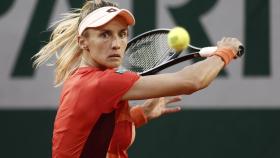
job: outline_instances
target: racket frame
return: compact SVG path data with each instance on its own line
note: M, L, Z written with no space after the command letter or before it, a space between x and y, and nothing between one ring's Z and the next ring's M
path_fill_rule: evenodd
M193 53L189 53L183 56L178 57L182 52L182 51L175 53L172 55L170 57L166 62L162 62L161 64L154 67L148 70L144 71L140 73L138 73L142 76L152 75L166 68L184 61L192 59L201 57L200 53L198 52L202 49L200 48L189 44L187 48L194 52ZM131 39L128 43L125 51L134 43L136 43L133 41L137 41L147 37L148 36L152 34L159 33L169 34L170 29L165 28L161 28L159 29L154 29L143 33L138 35ZM244 53L244 48L243 46L239 46L239 50L237 54L238 57L241 57Z

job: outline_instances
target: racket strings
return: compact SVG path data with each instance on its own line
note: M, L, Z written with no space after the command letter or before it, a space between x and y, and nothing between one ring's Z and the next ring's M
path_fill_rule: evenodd
M158 54L160 54L158 59L158 63L162 63L162 61L167 59L167 56L168 58L170 54L168 53L172 51L171 50L167 44L167 35L163 36L165 37L161 36L157 39L161 39L157 42L156 42L157 46L156 44L155 48L159 48L160 50L159 49ZM153 39L156 41L156 39L158 38Z
M158 51L154 49L159 48L163 48L157 43L159 42L154 42L156 37L150 37L146 40L149 41L148 44L146 44L144 48L143 45L141 51L139 48L137 52L134 52L134 58L132 58L129 60L131 63L133 65L139 68L141 68L141 71L144 71L149 69L157 65L163 60L165 59L165 56L163 54L167 51ZM137 47L141 46L143 42L143 41L139 42L138 41ZM148 53L143 53L143 52L147 52ZM145 40L144 42L146 42ZM134 60L131 60L132 59Z
M147 47L143 47L144 51L148 53L143 53L139 51L136 53L142 56L143 57L139 58L137 59L141 59L142 62L136 62L136 64L142 64L143 67L147 67L146 68L155 66L163 58L162 55L162 51L158 51L154 50L161 47L159 45L156 41L156 39L161 39L160 35L150 36L148 38L144 40L139 42L140 46L142 42L143 43L149 43L145 46ZM149 54L151 55L146 55Z
M135 44L134 48L138 48L136 49L132 49L134 50L129 59L128 60L131 65L136 67L140 71L144 71L149 67L151 67L155 65L158 60L158 56L151 51L152 49L153 51L153 44L151 44L153 40L152 40L150 36L149 38L145 39L147 40L143 42L143 40L140 41ZM143 53L144 52L146 53Z
M166 61L174 54L174 50L170 48L169 47L167 43L167 34L165 33L159 33L157 34L153 34L146 36L134 43L132 43L126 51L126 55L124 61L124 67L125 67L136 72L143 72L152 68Z
M154 49L153 47L157 47L158 46L154 46L155 40L153 39L157 37L153 36L149 36L146 38L141 40L134 44L136 45L131 47L133 48L137 48L138 49L133 49L133 51L130 57L131 57L129 60L132 64L143 67L148 67L149 65L153 66L157 60L158 56L157 54L153 53L153 51L150 51ZM141 60L142 60L142 62L138 62ZM143 53L143 52L147 52L148 53ZM150 54L148 57L147 54ZM142 49L139 49L140 48ZM147 66L144 66L145 65Z

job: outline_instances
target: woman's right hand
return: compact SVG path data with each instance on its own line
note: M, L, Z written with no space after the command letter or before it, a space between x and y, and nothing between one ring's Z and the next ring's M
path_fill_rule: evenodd
M217 45L218 49L228 48L232 49L234 54L235 54L235 57L237 57L237 54L239 50L239 48L242 44L237 38L226 37L222 38L219 42L218 40Z

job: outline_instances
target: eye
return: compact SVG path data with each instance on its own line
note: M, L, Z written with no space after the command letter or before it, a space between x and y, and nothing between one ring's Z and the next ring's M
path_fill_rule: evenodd
M110 32L106 31L105 31L101 33L100 36L102 38L106 39L110 37Z
M119 35L121 37L119 38L124 38L128 37L128 32L126 31L121 31Z

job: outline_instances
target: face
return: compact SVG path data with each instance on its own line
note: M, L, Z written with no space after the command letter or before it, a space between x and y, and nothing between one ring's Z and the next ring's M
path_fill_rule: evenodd
M88 50L83 52L88 63L92 66L98 67L103 69L110 68L114 68L118 67L121 63L124 55L125 49L127 45L128 35L128 28L127 24L123 18L117 16L117 17L112 20L108 23L107 24L97 28L90 28L86 30L88 35L87 37L82 40L84 40L82 44L86 45L88 49ZM78 43L81 43L81 39L80 42Z

